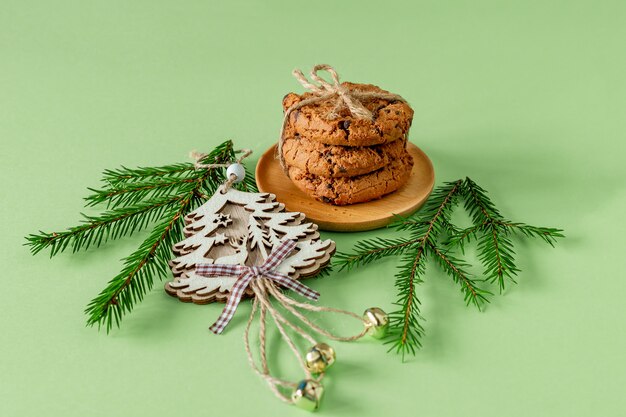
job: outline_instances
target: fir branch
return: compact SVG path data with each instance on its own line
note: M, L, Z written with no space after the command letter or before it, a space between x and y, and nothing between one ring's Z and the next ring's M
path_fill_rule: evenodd
M205 191L212 194L213 190L224 180L225 176L220 176L218 182L214 176L204 176L205 170L201 169L197 170L192 163L180 163L158 167L145 167L133 169L123 167L116 170L106 170L102 180L106 185L101 189L89 189L94 193L85 199L88 206L92 206L103 203L113 207L128 204L158 196L185 193L190 186L194 187L194 183L203 183L197 192ZM217 155L226 153L230 154L231 159L219 163L228 163L235 160L235 152L230 140L219 145L199 162L203 164L212 164ZM234 187L245 191L256 190L256 184L253 174L247 171L244 181ZM216 171L212 169L208 171Z
M472 218L475 225L481 224L492 219L502 219L502 217L492 201L489 198L486 191L467 176L464 182L463 192L465 200L465 209Z
M465 209L472 218L475 225L481 225L476 231L483 231L482 235L478 237L478 243L479 257L484 267L484 272L488 280L492 282L497 282L501 292L505 287L505 277L515 284L514 276L519 271L514 262L514 253L510 240L501 233L494 221L502 218L500 214L483 189L470 179L466 177L464 185Z
M184 194L198 183L206 181L199 190L210 194L219 184L203 177L203 170L194 170L192 164L177 164L174 165L156 168L143 168L136 170L124 169L115 181L110 178L117 178L108 172L103 180L108 184L102 189L88 188L94 193L85 198L88 206L94 206L105 202L108 208L131 204L151 198L175 194ZM245 180L234 187L251 193L257 191L254 175L246 170Z
M86 223L61 232L31 235L26 238L32 252L37 253L50 246L51 257L71 247L74 252L123 236L128 236L152 223L157 223L149 236L136 251L124 259L124 266L119 274L112 279L104 290L88 304L86 311L89 325L97 324L109 331L114 324L119 325L123 315L131 311L137 302L141 301L156 279L167 275L171 246L182 238L183 216L200 205L205 197L211 196L226 179L224 169L195 169L193 164L186 163L153 168L107 170L104 174L105 187L87 198L88 205L105 203L114 208L97 216L86 216ZM202 164L226 164L236 159L232 141L226 141L218 146L202 159ZM244 191L257 191L253 174L247 173L243 182L231 186Z
M83 215L85 223L60 232L40 232L26 237L26 245L30 247L33 255L51 246L51 257L71 247L73 252L88 248L94 244L98 246L105 242L125 236L129 236L158 220L169 205L178 202L192 193L197 196L213 194L215 190L226 178L221 170L194 170L192 164L177 164L168 166L155 168L141 168L134 170L123 168L118 171L106 170L104 178L120 176L120 181L117 186L95 191L97 193L87 198L89 205L105 202L114 208L96 216ZM225 163L236 159L231 140L216 147L202 162L207 163ZM257 191L253 176L247 173L243 183L234 185L234 188ZM190 170L186 178L180 175L186 165ZM146 181L147 178L155 178L152 182ZM139 177L145 182L138 182ZM163 179L167 174L171 177Z
M82 214L85 219L84 224L72 227L65 231L60 232L33 234L27 236L27 243L30 247L33 255L49 247L51 248L50 257L71 248L73 252L87 249L94 245L98 247L106 241L129 235L144 228L156 219L160 218L165 210L181 200L180 196L160 198L121 208L117 208L106 212L98 216L89 216Z
M192 205L193 195L189 194L178 207L168 212L164 220L155 227L150 235L140 246L136 251L124 259L124 267L120 273L111 280L106 288L95 298L89 303L85 312L88 316L87 324L102 326L109 332L114 324L119 327L120 322L124 314L131 311L135 304L143 299L145 293L153 287L155 275L161 277L167 274L167 267L171 254L171 248L182 234L182 229L184 225L183 217Z
M250 171L246 170L246 174L244 180L241 184L236 184L236 188L242 191L249 192L258 192L258 189L254 173L251 169Z
M483 224L478 225L469 227L464 229L458 230L454 233L449 234L445 244L449 248L459 248L464 255L465 251L465 245L473 240L476 240L476 235L482 225Z
M460 287L467 305L472 304L480 310L487 303L492 293L481 286L482 282L498 282L501 288L505 278L512 280L518 270L514 262L514 251L511 237L514 233L529 237L538 237L552 245L563 235L561 229L532 226L508 221L504 219L485 191L470 179L466 178L445 184L437 188L419 213L408 218L398 216L392 227L399 231L407 232L409 236L390 239L371 239L355 243L355 253L339 253L335 258L341 269L369 264L385 256L402 255L396 276L397 300L394 304L398 309L390 313L390 327L387 342L391 344L391 349L403 355L407 353L414 354L420 346L424 330L422 324L416 286L423 281L427 258L432 258ZM477 241L479 256L485 270L485 279L476 279L469 271L471 265L453 254L450 249L459 248L463 254L464 245L472 241ZM464 229L459 228L450 221L452 212L461 196L464 201L464 207L472 218L474 225Z
M501 231L492 223L488 223L484 228L483 234L478 237L477 246L479 254L478 256L484 267L484 274L487 280L498 283L500 291L505 290L505 278L507 278L513 283L517 283L514 277L520 270L516 267L515 260L515 253L512 242L505 232Z
M457 244L463 249L464 242L469 242L473 237L477 242L480 262L483 263L485 278L491 282L497 282L501 292L505 289L506 279L516 284L515 277L519 271L515 262L515 251L510 236L512 230L528 237L539 237L553 246L557 237L563 237L561 230L553 228L545 228L510 222L504 219L489 197L487 192L472 180L467 177L464 182L463 193L465 202L464 206L474 222L474 226L459 233L448 241L449 245Z
M419 300L416 295L416 285L422 282L422 276L425 270L425 256L430 247L434 245L449 219L453 208L456 204L456 198L460 191L462 183L459 181L447 183L435 190L425 205L422 214L414 221L408 221L400 222L399 228L412 231L412 238L420 240L416 250L405 257L404 264L396 275L396 287L399 291L399 299L395 304L401 309L390 314L390 341L392 348L404 356L408 352L414 354L416 348L421 346L420 338L423 334L423 328L420 323Z
M416 348L421 347L420 339L424 331L420 323L419 300L416 294L416 285L422 281L427 255L442 233L449 230L450 216L462 187L462 180L446 183L434 191L417 218L399 218L393 227L410 232L410 238L388 239L374 239L358 242L355 247L355 253L337 253L336 258L341 270L373 262L385 256L404 254L400 269L396 276L396 285L399 295L395 304L399 309L390 313L390 327L388 343L392 344L391 349L403 354L415 352Z
M85 198L87 206L94 206L102 203L106 203L108 207L115 207L134 204L147 199L175 194L180 194L185 193L198 181L198 177L187 177L183 178L169 178L165 179L159 178L151 181L126 183L101 189L88 188L94 193Z
M113 186L118 186L124 183L141 182L149 181L160 178L167 179L173 179L195 171L193 163L179 163L170 165L158 167L146 167L132 168L123 167L116 169L108 169L104 171L102 180L108 185Z
M556 244L557 238L564 238L563 230L558 228L542 227L533 226L522 223L518 223L499 220L495 222L500 226L510 229L512 231L527 237L536 237L541 239L553 247Z
M464 294L464 299L467 305L472 304L481 310L483 305L489 302L487 296L492 295L492 293L479 287L476 280L470 278L471 274L467 270L471 265L455 257L451 254L443 251L431 244L430 251L434 258L445 272L452 277L455 282L461 285L461 289Z
M124 260L124 267L120 273L110 281L108 286L89 304L86 310L89 326L97 323L99 327L104 326L108 333L114 323L119 327L120 320L124 314L130 312L136 303L142 300L146 292L151 289L156 276L160 279L167 274L169 261L171 256L171 247L183 237L182 229L184 225L183 217L186 213L193 210L202 203L203 191L213 194L226 179L223 170L208 169L200 171L201 175L195 183L193 188L189 189L177 208L166 214L150 235L136 251ZM226 163L235 159L231 141L227 141L213 150L202 162L219 164ZM237 188L247 187L244 180L243 184L234 184Z
M431 243L435 243L437 239L442 233L450 230L450 218L452 211L457 203L457 198L462 190L462 180L453 182L449 182L435 189L417 217L408 219L401 219L391 226L399 230L405 230L410 231L415 238L424 238L422 244Z
M394 304L398 309L389 314L389 329L386 343L391 345L390 350L394 350L404 358L406 353L415 354L417 348L421 347L421 338L425 332L421 322L423 318L420 313L420 301L417 295L416 286L424 281L422 279L425 269L424 245L411 250L403 257L399 271L395 276L396 280L395 285L399 295L398 299Z
M420 239L394 239L374 238L357 242L354 248L355 253L348 253L338 252L335 256L335 261L340 267L340 271L344 269L349 270L357 266L362 266L380 259L384 257L401 254L405 249L420 243Z

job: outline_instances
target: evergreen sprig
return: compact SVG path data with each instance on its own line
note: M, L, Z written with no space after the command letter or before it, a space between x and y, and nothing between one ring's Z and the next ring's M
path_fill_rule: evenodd
M465 209L472 219L474 226L457 232L451 236L448 246L458 245L463 252L465 244L473 239L477 242L478 254L484 269L484 277L491 282L497 282L501 293L505 288L507 278L511 283L516 283L514 278L520 270L515 266L515 253L511 237L512 233L516 232L528 237L538 237L554 247L557 238L563 237L561 230L555 228L537 227L514 222L504 219L488 196L486 191L468 177L464 182L463 193Z
M105 170L103 177L104 186L100 189L90 189L93 194L86 198L86 206L105 205L108 209L96 216L83 215L85 219L83 224L55 233L42 232L29 235L26 243L34 254L50 247L51 257L71 248L73 252L100 245L111 240L130 235L155 223L151 233L136 251L123 260L124 265L120 273L111 280L106 288L87 305L87 325L97 325L109 331L115 323L118 327L123 316L131 311L153 285L156 278L161 279L168 274L168 265L171 246L183 238L184 215L198 207L207 195L212 195L226 179L223 169L208 169L196 170L191 162L158 167L146 167L131 169L125 167L115 170ZM236 159L232 141L226 141L218 146L201 160L202 164L226 164ZM257 191L253 175L247 172L244 182L232 186L247 191Z
M512 235L517 234L527 237L538 237L553 246L558 238L563 237L562 230L554 228L538 227L505 220L489 197L486 191L470 179L466 178L444 184L436 189L420 212L409 218L399 217L390 227L407 232L406 237L369 239L357 242L352 253L339 252L336 256L336 263L341 270L368 264L388 256L401 256L401 261L395 276L398 295L395 305L397 309L389 314L390 326L387 342L391 345L390 349L402 354L415 354L417 348L421 347L421 339L424 333L420 311L420 301L417 295L417 285L423 282L428 257L432 259L460 287L467 305L472 305L481 310L492 294L484 285L496 282L502 292L506 281L515 282L513 278L520 270L516 267ZM463 255L465 245L476 240L480 260L484 269L483 278L475 277L470 271L471 265L453 252L457 247ZM451 214L461 200L473 223L472 227L461 229L452 223Z
M98 189L88 188L93 193L85 198L86 206L95 206L102 203L106 203L107 207L128 206L140 202L160 197L164 195L179 194L184 194L195 187L198 180L196 177L186 178L175 177L166 179L158 178L149 181L116 183L102 189Z
M108 332L114 323L119 327L122 315L130 311L136 303L142 300L146 292L152 288L155 276L161 277L167 275L168 262L171 257L171 248L181 236L183 224L182 218L190 208L194 198L191 193L179 206L167 213L162 221L155 226L151 234L140 246L137 250L124 259L124 266L121 272L111 280L106 288L88 304L86 311L88 318L87 325L97 324L105 326Z
M179 204L182 198L180 195L174 195L109 210L104 212L97 216L91 216L83 214L84 224L72 227L65 231L49 233L43 232L36 235L30 235L26 238L34 255L50 246L50 255L53 256L70 248L74 252L87 249L93 245L97 247L106 241L129 235L146 227L154 221L162 217L164 211L171 207Z
M159 178L175 178L194 172L194 166L189 163L179 163L158 167L145 167L131 168L123 167L116 169L108 169L104 171L102 180L107 183L113 186L128 182L140 182L153 180Z

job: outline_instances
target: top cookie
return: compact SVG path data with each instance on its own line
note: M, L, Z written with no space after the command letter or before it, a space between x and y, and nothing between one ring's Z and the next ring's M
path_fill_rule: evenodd
M412 121L413 111L407 103L374 98L365 100L361 103L373 113L373 120L357 119L345 107L339 111L339 117L333 120L328 120L326 116L335 106L336 98L331 98L292 111L285 127L285 137L301 137L331 145L354 146L370 146L390 142L406 137ZM369 84L357 84L343 81L342 85L352 91L359 91L389 93L376 86ZM301 95L290 93L283 98L283 106L284 112L291 106L314 95L308 92Z

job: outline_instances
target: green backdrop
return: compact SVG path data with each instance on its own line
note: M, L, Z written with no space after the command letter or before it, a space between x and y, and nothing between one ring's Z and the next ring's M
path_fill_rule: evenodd
M533 224L563 227L568 237L554 249L535 241L519 242L520 283L494 299L483 314L465 306L459 291L437 268L431 268L419 292L427 322L423 350L405 363L374 341L335 345L339 360L329 376L320 415L359 416L619 416L625 414L626 359L624 250L626 95L625 4L622 0L556 1L259 1L0 1L0 164L2 172L1 232L3 276L0 294L0 416L199 416L302 415L300 410L281 404L248 367L241 338L248 302L223 337L212 336L207 329L222 307L186 305L164 294L160 283L112 335L84 326L83 307L121 267L119 260L137 246L144 234L77 255L31 257L23 242L27 232L60 230L77 222L87 186L97 186L100 173L106 167L166 164L186 160L189 149L207 150L228 137L256 151L248 166L276 140L281 118L281 99L288 91L303 91L289 73L296 67L307 70L316 63L332 63L345 80L374 83L406 97L416 111L410 138L432 158L438 182L468 175L488 189L507 217ZM391 310L395 258L364 268L312 282L324 304L359 311L374 304ZM361 238L394 235L385 230L364 233L324 234L345 251ZM272 356L278 371L294 379L300 378L286 348Z

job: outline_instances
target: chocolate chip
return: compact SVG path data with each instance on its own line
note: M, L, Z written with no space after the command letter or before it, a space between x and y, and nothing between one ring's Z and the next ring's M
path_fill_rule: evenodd
M333 201L333 200L327 197L322 197L322 201L326 203L332 203Z
M341 129L346 130L348 129L351 123L351 121L349 120L344 120L340 122L339 125Z
M347 171L347 169L345 167L341 166L339 166L338 169L340 173L346 173Z

